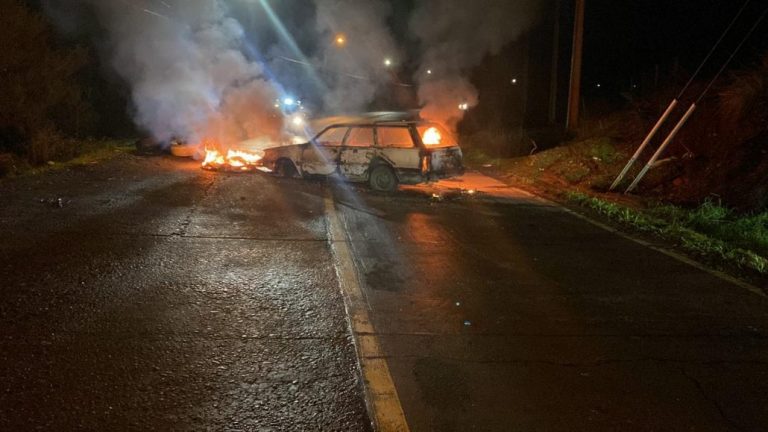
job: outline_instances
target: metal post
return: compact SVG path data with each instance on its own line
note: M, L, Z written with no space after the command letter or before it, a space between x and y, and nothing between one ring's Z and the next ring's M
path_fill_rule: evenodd
M569 106L567 120L567 128L572 131L578 127L581 98L582 65L583 57L583 43L585 12L585 4L586 0L575 0L575 13L571 70L569 100Z
M678 103L678 99L674 99L640 146L610 187L608 191L613 191L621 182L645 149L662 126L666 121Z
M696 103L693 103L685 114L655 153L625 192L625 193L629 193L634 190L653 165L676 136L691 116L697 107Z

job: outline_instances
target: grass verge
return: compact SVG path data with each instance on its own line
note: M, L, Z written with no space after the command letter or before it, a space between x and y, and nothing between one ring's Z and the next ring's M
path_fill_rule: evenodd
M673 243L687 252L701 257L710 262L724 264L744 270L754 271L762 275L768 274L768 260L754 250L762 252L768 250L768 214L739 216L730 210L711 202L706 202L696 209L690 210L674 206L665 205L645 210L637 210L579 192L566 192L565 197L568 201L593 210L614 221L632 228L641 232L653 234Z
M95 164L111 159L117 156L131 152L135 149L131 140L86 140L78 143L77 156L64 161L51 161L43 165L35 166L31 165L23 159L17 157L4 159L3 161L6 166L0 173L0 179L3 175L16 176L34 175L50 171L88 165Z

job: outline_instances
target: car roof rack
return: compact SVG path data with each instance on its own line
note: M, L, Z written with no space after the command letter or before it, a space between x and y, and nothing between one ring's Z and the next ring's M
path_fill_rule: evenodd
M334 126L349 126L353 125L360 126L366 126L382 124L412 124L420 122L425 120L420 118L418 110L412 110L403 112L373 112L355 115L346 115L329 117L317 119L312 122L322 126L316 129L319 130Z

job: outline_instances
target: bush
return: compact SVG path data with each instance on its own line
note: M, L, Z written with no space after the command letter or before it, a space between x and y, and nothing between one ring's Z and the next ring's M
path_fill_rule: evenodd
M0 154L0 177L3 177L11 173L14 169L14 163L12 154Z
M75 140L69 139L62 137L58 131L50 126L39 130L35 131L29 143L27 157L31 163L37 165L56 160L65 160L77 156L77 145Z
M461 136L461 147L471 151L479 151L493 158L504 158L514 156L528 155L532 151L532 146L531 142L523 137L521 130L500 130L485 130L468 135Z
M79 120L92 117L92 110L84 103L81 89L76 78L78 71L86 64L87 56L85 50L56 47L51 42L53 32L49 24L40 15L33 12L19 0L10 0L3 3L3 12L0 16L0 43L3 47L3 54L0 58L0 93L3 97L0 107L0 131L14 131L8 134L2 133L3 137L15 136L14 143L0 138L1 150L12 151L26 155L32 162L41 163L70 152L63 147L71 143L59 138L60 131L66 129L65 125L79 124Z

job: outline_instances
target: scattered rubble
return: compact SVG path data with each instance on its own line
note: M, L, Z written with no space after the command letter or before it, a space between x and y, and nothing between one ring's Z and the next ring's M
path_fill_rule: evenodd
M45 204L51 207L56 208L62 208L70 204L71 200L60 197L55 198L44 198L39 200L40 204Z

